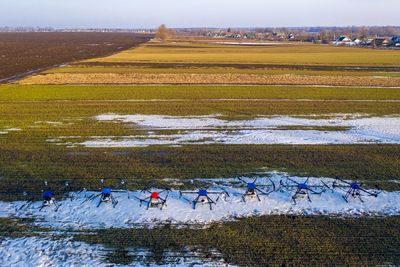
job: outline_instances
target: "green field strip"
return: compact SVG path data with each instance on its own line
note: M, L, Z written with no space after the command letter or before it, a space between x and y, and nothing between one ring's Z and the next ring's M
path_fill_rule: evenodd
M8 84L0 86L0 101L39 100L112 100L135 99L241 99L313 99L336 100L400 100L400 90L397 88L373 88L339 87L275 86L220 86L214 85L206 86L198 85L194 86L186 85L141 85L135 86L107 85L103 86L99 85L78 85L72 86L64 85L24 85Z

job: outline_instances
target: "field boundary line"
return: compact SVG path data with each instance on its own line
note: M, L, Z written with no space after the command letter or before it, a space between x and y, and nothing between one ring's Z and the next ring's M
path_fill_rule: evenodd
M22 85L46 85L69 86L238 86L236 87L243 86L253 86L255 87L260 86L283 87L306 87L339 88L366 88L389 89L400 89L400 86L362 86L356 85L352 86L346 85L334 85L312 84L308 85L292 84L236 84L232 83L232 84L223 83L219 84L199 83L67 83L61 84L51 83L41 84L19 84Z
M389 102L400 103L400 99L389 100L359 99L248 99L250 98L242 99L238 98L230 99L210 99L204 98L198 99L192 98L194 99L81 99L83 100L75 99L68 99L30 100L0 100L0 103L38 103L61 102L181 102L204 101L244 101L267 102Z

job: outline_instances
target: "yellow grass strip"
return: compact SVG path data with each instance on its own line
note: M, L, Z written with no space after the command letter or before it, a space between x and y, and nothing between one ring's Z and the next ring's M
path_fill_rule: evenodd
M394 87L400 87L400 78L394 78L357 77L351 76L310 76L288 75L269 75L247 74L154 74L130 73L126 74L106 73L90 73L86 74L76 73L56 73L52 74L38 75L27 77L17 83L26 85L37 84L55 84L59 85L64 84L246 84L269 85L321 85L344 86L371 86Z

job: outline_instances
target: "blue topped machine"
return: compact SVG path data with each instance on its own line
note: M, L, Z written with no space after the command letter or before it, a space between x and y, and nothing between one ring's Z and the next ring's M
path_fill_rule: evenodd
M343 197L346 202L348 202L348 199L351 195L353 198L357 198L362 202L364 202L361 196L364 196L360 193L363 192L367 194L367 196L372 196L377 197L379 193L375 192L371 192L362 188L362 183L361 185L357 183L353 182L348 182L344 180L338 178L336 179L345 184L338 184L335 180L332 184L332 189L337 188L339 188L346 192L346 193ZM343 188L348 188L347 191ZM379 189L377 185L375 186Z
M102 188L100 192L101 193L95 194L95 193L86 198L81 204L85 203L86 201L90 201L95 199L95 198L99 197L99 201L97 205L98 208L103 202L111 202L113 209L118 203L118 202L114 197L112 193L115 192L126 192L128 195L128 199L129 197L129 192L126 187L125 181L121 179L119 179L121 185L122 184L125 188L126 189L119 190L115 190L105 186L104 181L104 179L101 179Z
M229 193L223 189L221 188L224 191L209 191L206 189L199 189L196 191L179 191L180 197L183 197L183 194L197 194L196 198L195 198L191 201L186 198L183 198L192 204L192 208L195 209L198 203L203 204L209 204L209 207L211 211L212 209L212 204L216 205L216 203L219 199L220 197L219 195L215 201L211 198L210 199L209 194L224 195L229 197Z
M251 182L247 182L236 173L236 177L241 183L242 181L242 187L246 186L246 191L243 193L242 198L244 202L246 202L246 198L252 198L256 197L260 202L261 200L259 196L260 195L264 195L268 196L271 192L275 191L275 185L269 178L268 180L268 184L256 184L257 181L259 177L257 177ZM260 187L264 189L264 190L259 189Z
M49 206L52 204L54 204L56 208L56 212L61 205L61 204L55 201L54 194L52 191L46 191L42 194L43 200L43 201L42 205L39 210L42 210L44 207ZM46 187L47 186L47 182L45 182Z
M296 203L297 205L296 199L299 197L307 197L310 203L311 201L312 203L309 193L316 194L320 195L328 189L329 189L329 186L321 180L322 185L308 185L309 177L302 183L296 181L286 176L287 181L284 185L281 179L280 183L280 188L286 188L291 191L293 191L290 189L295 189L293 196L292 194L292 199L295 205ZM316 191L315 189L320 187L321 191Z
M24 192L24 195L28 197L28 199L25 204L24 204L16 210L20 210L29 206L30 205L41 196L42 198L42 204L39 208L39 211L46 207L53 206L55 207L55 211L58 211L58 209L62 205L55 200L56 193L52 190L55 189L59 193L56 195L65 195L69 186L69 185L68 181L62 182L65 184L60 188L55 188L54 184L56 184L60 182L61 181L52 182L53 186L52 187L54 188L50 188L48 181L44 181L44 183L45 189L41 191L44 193L29 193ZM65 193L60 193L63 192Z
M110 195L111 193L111 189L109 188L103 188L101 191L102 194L105 195Z
M53 192L51 191L45 191L47 192L43 193L43 195L42 195L45 200L50 200L53 196Z

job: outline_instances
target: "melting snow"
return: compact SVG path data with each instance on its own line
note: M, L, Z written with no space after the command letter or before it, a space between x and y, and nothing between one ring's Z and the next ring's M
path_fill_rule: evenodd
M128 249L128 255L139 256L136 260L130 264L126 265L106 263L104 257L112 249L108 249L101 245L90 245L83 242L71 241L71 237L63 239L56 239L48 237L23 237L25 238L7 239L0 241L0 266L18 266L22 267L39 266L68 266L85 267L98 266L102 267L121 266L150 266L152 265L144 260L152 253L145 249ZM157 266L232 266L226 263L223 259L221 254L216 251L211 251L213 258L208 258L200 252L196 252L196 250L188 248L188 251L181 251L178 253L171 251L165 251L163 255L166 261L171 263L161 264L157 264ZM139 261L143 258L143 262Z
M10 132L11 131L21 131L21 129L17 128L5 128L7 129L3 129L3 131L0 131L0 134L6 134Z
M286 116L258 116L251 120L225 120L222 115L192 116L131 115L125 115L106 114L95 117L96 120L120 123L131 123L132 128L148 131L144 134L127 136L94 136L89 140L77 144L89 147L136 147L154 145L212 144L343 144L366 143L400 143L400 116L371 117L366 118L358 114L331 114L327 119L313 119L314 116L307 116L310 118ZM301 129L301 127L345 127L349 129L334 131L330 131L314 129ZM71 137L60 137L47 140L63 144L62 139ZM293 129L283 130L278 127L300 127L300 129ZM73 141L70 145L76 145ZM174 131L169 134L169 130Z
M50 237L23 237L25 238L7 239L0 241L0 265L3 266L108 266L101 261L101 246L91 246L82 242L74 242L69 239L52 240Z

